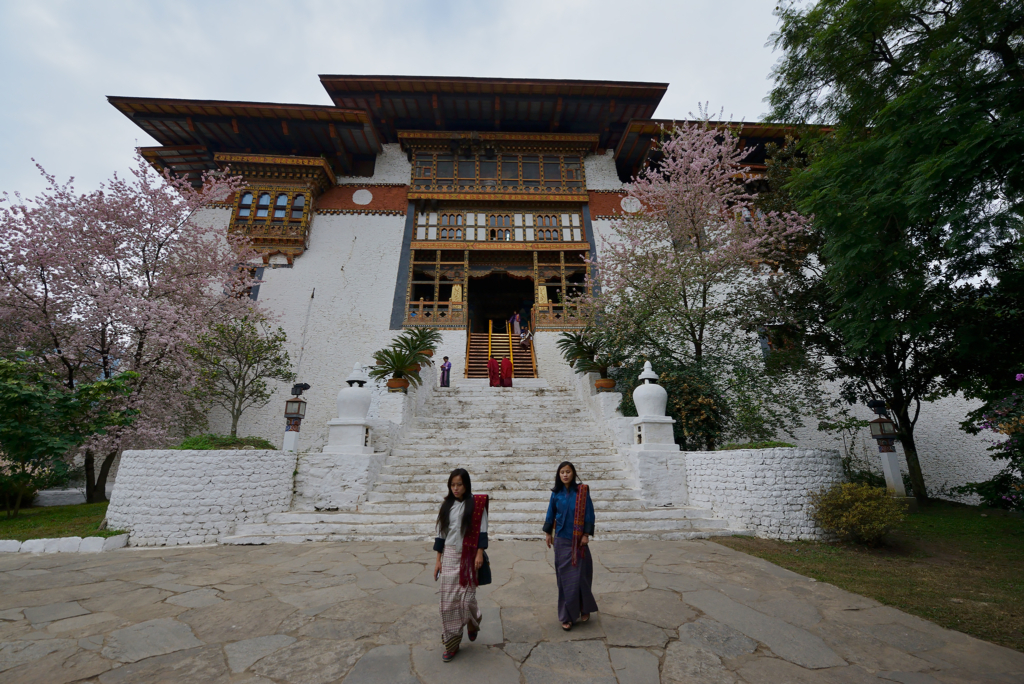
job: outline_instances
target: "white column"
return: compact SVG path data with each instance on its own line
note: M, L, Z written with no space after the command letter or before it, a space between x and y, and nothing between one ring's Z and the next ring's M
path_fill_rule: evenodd
M901 497L905 498L907 496L899 466L898 454L894 452L880 453L884 476L886 480L887 490L896 497Z

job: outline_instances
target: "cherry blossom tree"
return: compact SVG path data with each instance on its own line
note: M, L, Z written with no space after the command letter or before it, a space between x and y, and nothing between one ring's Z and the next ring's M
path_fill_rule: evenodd
M602 242L593 264L595 292L581 301L581 309L590 320L609 329L620 346L634 354L669 360L677 366L698 369L730 392L732 408L740 436L767 438L796 420L804 402L794 406L795 393L783 393L779 382L758 383L763 363L759 341L767 326L784 322L786 313L765 304L776 279L786 277L779 265L797 257L809 220L795 212L762 212L753 206L757 196L746 188L750 170L742 164L745 154L734 131L704 121L677 124L657 146L658 160L641 172L627 190L638 210L613 224L613 234Z
M6 349L28 349L38 360L59 371L67 387L131 371L136 375L123 408L138 412L138 419L129 426L114 427L87 442L83 448L87 501L105 501L105 482L116 457L124 449L161 445L188 400L187 391L196 380L187 349L211 321L253 305L244 295L253 278L243 266L255 256L244 239L213 227L211 209L242 187L241 179L216 172L204 173L199 189L169 174L159 175L139 153L129 179L116 176L93 192L77 194L72 179L62 184L40 167L49 187L30 202L4 193L0 208L0 342Z

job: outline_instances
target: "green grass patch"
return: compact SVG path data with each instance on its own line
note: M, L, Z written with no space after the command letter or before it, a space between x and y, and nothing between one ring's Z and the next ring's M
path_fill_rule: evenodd
M719 447L717 450L757 449L781 448L786 447L794 447L795 445L790 443L778 441L764 441L760 442L740 443L729 443Z
M762 558L793 571L879 601L949 628L1024 652L1024 520L1000 511L937 501L917 513L909 514L903 526L888 535L882 546L871 548L849 543L788 542L740 537L715 539L724 545Z
M91 536L110 537L125 533L122 531L97 529L105 516L108 503L101 503L43 507L22 509L16 518L0 517L0 539L24 541L31 539L66 537L78 536L82 538Z
M257 437L235 437L213 434L202 434L185 439L181 444L170 448L181 450L200 450L239 449L247 447L258 449L277 450L275 446L265 439Z

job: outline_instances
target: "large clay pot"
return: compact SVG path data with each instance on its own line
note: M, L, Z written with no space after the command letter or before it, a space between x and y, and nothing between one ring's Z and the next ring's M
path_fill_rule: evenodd
M426 356L431 358L434 354L433 350L423 350L422 353Z
M389 391L405 391L409 386L409 381L403 378L391 378L386 382Z
M595 380L595 387L600 391L607 391L614 390L616 383L615 379L605 378L600 378Z
M419 372L421 369L421 364L415 364L411 366L410 366L405 369L405 372Z

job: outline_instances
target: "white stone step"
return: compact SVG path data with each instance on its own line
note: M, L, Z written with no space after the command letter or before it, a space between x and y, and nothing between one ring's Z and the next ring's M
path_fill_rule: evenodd
M307 535L282 533L284 534L269 534L233 535L221 537L218 541L223 544L242 545L260 545L280 543L298 544L311 542L412 541L422 542L427 549L431 546L431 540L415 535L389 534L313 534ZM719 536L749 535L749 531L734 529L701 529L695 528L688 530L612 533L601 535L598 541L647 540L680 541L699 539L707 539ZM539 545L544 537L541 533L535 534L499 534L489 538L492 542L511 541L536 541ZM501 553L501 546L492 546L488 553Z
M581 404L574 390L551 388L544 379L516 380L514 388L491 388L485 379L457 379L453 388L437 388L392 449L364 501L337 511L296 510L269 516L265 524L240 524L233 534L225 536L221 542L234 544L295 543L303 541L416 540L429 544L448 475L456 467L465 467L473 476L473 492L490 494L490 539L539 539L558 462L571 459L588 485L597 510L597 539L685 539L737 533L708 510L690 507L647 507L627 465ZM294 504L307 507L311 503L296 495Z
M631 516L635 513L643 515L651 511L688 511L687 515L694 517L713 517L709 510L689 507L646 507L644 502L638 498L621 500L601 500L597 510L600 515L615 515L619 517ZM416 502L402 501L390 502L382 501L346 508L345 511L357 511L367 513L395 515L408 514L422 514L436 516L440 503L439 497L431 501ZM543 517L547 509L549 499L523 500L492 499L489 504L489 510L496 517L508 512L529 512ZM304 514L295 511L278 515Z
M482 488L481 482L499 485L508 480L519 482L533 481L538 486L546 488L554 483L556 477L551 468L535 469L521 468L514 464L506 465L478 466L471 469L467 468L475 488ZM443 467L420 469L410 467L394 466L384 468L377 479L377 483L425 482L446 484L451 468ZM586 472L588 483L602 482L602 486L608 486L607 481L631 480L630 474L620 469L606 469L590 467Z
M435 533L435 521L425 516L400 516L398 520L390 516L375 516L344 514L309 514L302 516L291 514L277 514L273 520L262 524L239 524L233 534L242 536L292 534L326 534L341 535L364 534L368 535L389 534L415 535L430 539ZM685 516L669 518L598 519L594 535L600 537L606 534L654 532L667 532L696 529L728 529L727 521L711 518L692 518ZM509 535L538 534L542 532L543 519L527 518L522 520L489 522L488 535Z
M460 465L470 469L471 465L475 467L486 466L492 463L516 462L525 465L537 465L549 468L553 478L554 468L558 462L551 458L548 452L539 449L535 451L510 450L490 451L475 450L467 454L459 453ZM453 452L440 452L433 454L429 449L416 449L394 448L386 464L391 465L400 463L412 466L448 465L453 457L444 454ZM577 459L574 463L581 472L587 467L598 467L605 464L623 464L615 449L609 449L605 452L596 453Z
M292 512L269 514L266 524L283 524L287 523L308 524L368 524L393 523L399 525L406 525L426 523L433 525L436 518L438 506L427 510L385 513L372 508L369 512L350 511L344 512ZM650 521L685 520L711 520L711 516L703 509L684 507L672 508L660 507L646 510L601 510L598 514L598 524L603 529L606 524L630 521L643 525ZM489 508L489 518L494 526L515 523L529 523L542 524L546 509L524 510L504 510L492 504Z
M367 493L367 503L404 501L413 502L431 502L438 505L445 492L441 491L425 492L379 492L374 490ZM493 491L486 492L481 491L477 493L488 493L493 500L524 501L548 501L548 497L541 492L530 490L519 490ZM595 492L592 496L596 506L598 501L622 501L629 500L636 501L640 500L640 493L636 490L619 490L616 491Z

